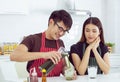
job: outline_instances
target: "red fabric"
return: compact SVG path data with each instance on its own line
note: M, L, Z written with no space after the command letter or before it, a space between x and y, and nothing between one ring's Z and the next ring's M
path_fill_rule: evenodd
M62 68L63 64L62 60L56 65L55 66L53 69L47 76L51 77L54 76L59 76L62 71ZM40 50L40 52L44 52L53 51L57 51L59 48L58 41L56 41L57 49L55 48L49 48L45 47L45 32L43 32L42 35L42 42L41 40L42 44ZM30 69L34 67L36 68L37 73L38 77L41 77L42 75L42 73L40 69L39 70L39 66L43 64L46 60L42 58L35 60L31 67L30 68Z

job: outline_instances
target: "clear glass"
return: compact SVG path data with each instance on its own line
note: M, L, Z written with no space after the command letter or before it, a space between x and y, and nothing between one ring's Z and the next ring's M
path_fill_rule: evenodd
M95 79L97 75L97 71L98 67L96 66L88 66L88 75L90 79Z
M65 76L66 80L72 80L74 75L74 68L72 64L70 62L70 66L68 67L66 67L65 72Z

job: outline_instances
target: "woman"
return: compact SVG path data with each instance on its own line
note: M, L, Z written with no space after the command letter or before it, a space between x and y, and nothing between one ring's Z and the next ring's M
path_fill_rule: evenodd
M89 17L84 23L83 25L82 36L79 42L71 46L70 52L70 56L69 57L71 62L72 62L76 69L78 74L80 75L84 75L87 74L87 70L88 66L93 65L98 66L98 69L97 74L101 74L102 73L107 74L109 71L110 67L109 60L108 49L106 45L105 44L103 33L103 30L101 22L97 17Z

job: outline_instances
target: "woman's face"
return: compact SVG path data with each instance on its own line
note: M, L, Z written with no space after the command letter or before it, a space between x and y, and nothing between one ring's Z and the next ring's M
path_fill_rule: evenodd
M93 24L87 24L85 27L85 33L84 31L85 35L85 36L87 43L92 43L100 34L100 32L97 26Z

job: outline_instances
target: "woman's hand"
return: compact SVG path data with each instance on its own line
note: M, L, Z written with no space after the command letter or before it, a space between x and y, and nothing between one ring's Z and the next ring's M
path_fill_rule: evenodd
M94 40L94 45L92 49L93 50L97 49L99 45L100 41L100 37L97 37L95 41Z
M91 49L94 50L92 49L97 49L97 48L99 45L100 41L100 37L97 37L95 40L95 41L90 44L89 45L88 47L91 51Z

